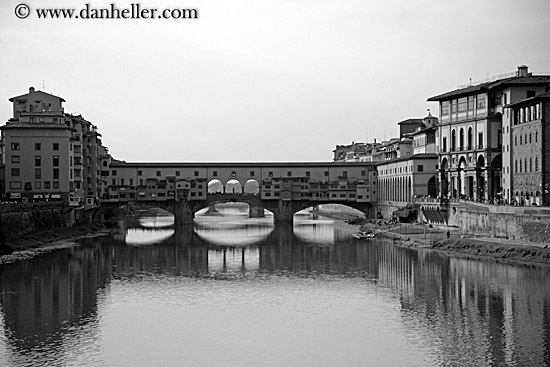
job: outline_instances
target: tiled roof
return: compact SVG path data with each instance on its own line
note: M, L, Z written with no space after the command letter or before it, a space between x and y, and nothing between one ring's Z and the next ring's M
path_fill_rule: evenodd
M59 99L63 102L66 102L62 97L56 96L52 94L37 90L32 93L46 94L44 95L52 96ZM9 98L10 103L11 102L15 99L27 97L30 93L27 93L25 94Z
M537 100L550 98L550 92L545 93L541 94L532 97L518 101L514 103L509 104L503 107L507 108L514 107L522 105L527 104L533 101L537 101Z
M110 167L182 167L208 168L221 167L239 167L264 168L287 167L329 167L372 166L373 162L301 162L128 162L113 160L111 163Z
M470 86L441 94L433 97L428 98L427 101L437 101L447 99L450 97L466 94L469 94L480 91L486 88L486 86L490 83L485 83L478 85L474 86Z
M492 82L488 82L473 86L470 86L445 93L428 98L428 101L438 101L448 99L451 97L463 95L467 95L485 90L501 88L502 87L512 85L541 84L550 83L550 76L539 76L527 75L529 76L519 77L515 76L498 80Z

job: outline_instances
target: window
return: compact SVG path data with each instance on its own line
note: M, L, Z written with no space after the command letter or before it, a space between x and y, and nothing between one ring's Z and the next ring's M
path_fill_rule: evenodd
M519 164L520 162L519 167L519 171L521 174L522 170L522 162L520 158Z
M218 172L217 171L213 171L213 176L216 177L218 176Z
M59 181L53 181L53 189L59 189Z
M324 176L327 177L329 176L329 171L324 171Z
M194 177L198 177L199 175L199 171L194 171Z
M59 150L59 143L54 142L53 145L53 150Z
M348 176L348 172L347 171L343 171L342 174L343 177L347 177Z
M156 171L156 176L159 177L161 176L161 171Z
M54 168L53 171L53 179L59 179L59 170L58 168Z
M12 156L11 159L11 163L20 163L20 156L16 155L18 156Z
M535 160L535 172L538 172L539 169L538 164L538 157L536 157Z
M450 106L449 101L443 101L441 104L441 115L448 115L449 113L449 108Z
M59 166L59 156L55 156L57 155L53 156L53 165L54 167Z
M457 101L456 99L451 101L451 113L456 113L457 111Z
M35 181L35 189L41 189L41 181Z
M451 133L451 152L454 152L456 149L456 131L453 129Z
M273 177L273 172L271 171L268 172L268 177Z
M20 150L20 143L11 143L11 150L16 151Z
M477 97L477 109L482 109L486 108L486 95L484 94L479 94Z
M41 150L41 143L35 143L35 150Z
M50 189L50 183L49 181L45 181L44 184L44 189Z
M468 110L473 110L474 108L474 96L470 96L469 98L468 96Z
M255 176L255 172L254 171L250 171L250 176L253 177Z
M20 189L22 188L21 181L10 181L10 189Z
M481 131L478 135L478 148L481 149L483 148L483 134Z
M12 168L11 171L11 176L16 177L20 176L20 168Z
M236 177L236 171L232 171L231 173L231 177Z
M290 171L288 171L287 174L288 177L292 176L292 172Z
M418 170L417 168L418 172L423 172L424 170L423 169L423 165L418 165Z
M447 137L443 137L442 148L442 152L446 152L447 150Z
M459 112L466 111L467 109L467 98L465 97L458 99L458 110Z
M180 173L180 171L176 171L175 174L176 176L180 176L181 171Z

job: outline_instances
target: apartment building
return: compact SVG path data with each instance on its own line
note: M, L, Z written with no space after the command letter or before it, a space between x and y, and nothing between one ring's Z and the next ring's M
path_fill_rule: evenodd
M498 200L510 201L511 185L511 164L512 160L510 116L503 108L505 104L543 93L550 80L550 76L534 75L528 72L528 68L522 64L515 73L498 77L493 80L467 86L429 98L428 101L438 102L440 110L438 137L436 143L439 156L439 171L440 193L443 197L466 198L477 200Z
M511 191L510 196L513 203L521 205L547 205L550 201L550 152L548 148L550 144L550 92L534 96L505 106L506 114L510 115L512 124L510 131L511 140L510 145L513 155L511 159Z
M38 91L31 87L28 93L10 98L13 105L13 116L0 128L2 159L5 166L5 191L4 195L7 200L38 201L64 201L73 205L93 204L98 195L99 179L99 170L98 159L100 152L105 152L96 126L87 121L83 117L65 113L63 106L65 99L45 92Z

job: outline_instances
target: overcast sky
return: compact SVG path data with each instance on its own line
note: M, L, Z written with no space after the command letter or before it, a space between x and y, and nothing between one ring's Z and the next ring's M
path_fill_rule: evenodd
M105 144L115 158L130 161L330 161L336 144L388 139L398 134L397 122L410 118L423 118L429 108L437 116L438 106L427 98L492 75L515 72L518 65L528 64L530 71L550 73L550 0L472 0L464 1L432 0L382 1L228 0L110 1L94 0L2 0L0 7L0 115L5 122L13 113L8 98L26 93L31 86L66 99L65 111L80 114L98 126ZM107 20L42 20L33 13L26 19L17 19L14 8L22 1L32 9L43 7L97 8L108 7L112 3L121 9L139 2L142 8L193 8L198 10L199 19Z

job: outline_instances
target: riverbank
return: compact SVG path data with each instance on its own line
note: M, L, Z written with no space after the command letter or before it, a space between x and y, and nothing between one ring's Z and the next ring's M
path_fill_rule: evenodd
M531 243L523 241L484 237L466 236L461 235L453 229L447 231L438 229L426 228L419 224L411 224L407 223L381 226L370 223L365 223L360 226L361 230L375 230L378 236L394 240L395 245L411 248L426 248L451 254L462 257L492 259L497 261L529 264L550 265L550 245L542 243Z
M82 225L69 228L59 228L55 229L34 231L20 236L18 238L7 241L3 244L0 244L0 264L33 257L38 254L61 248L74 246L79 239L106 235L111 232L102 224L94 223L96 224Z

